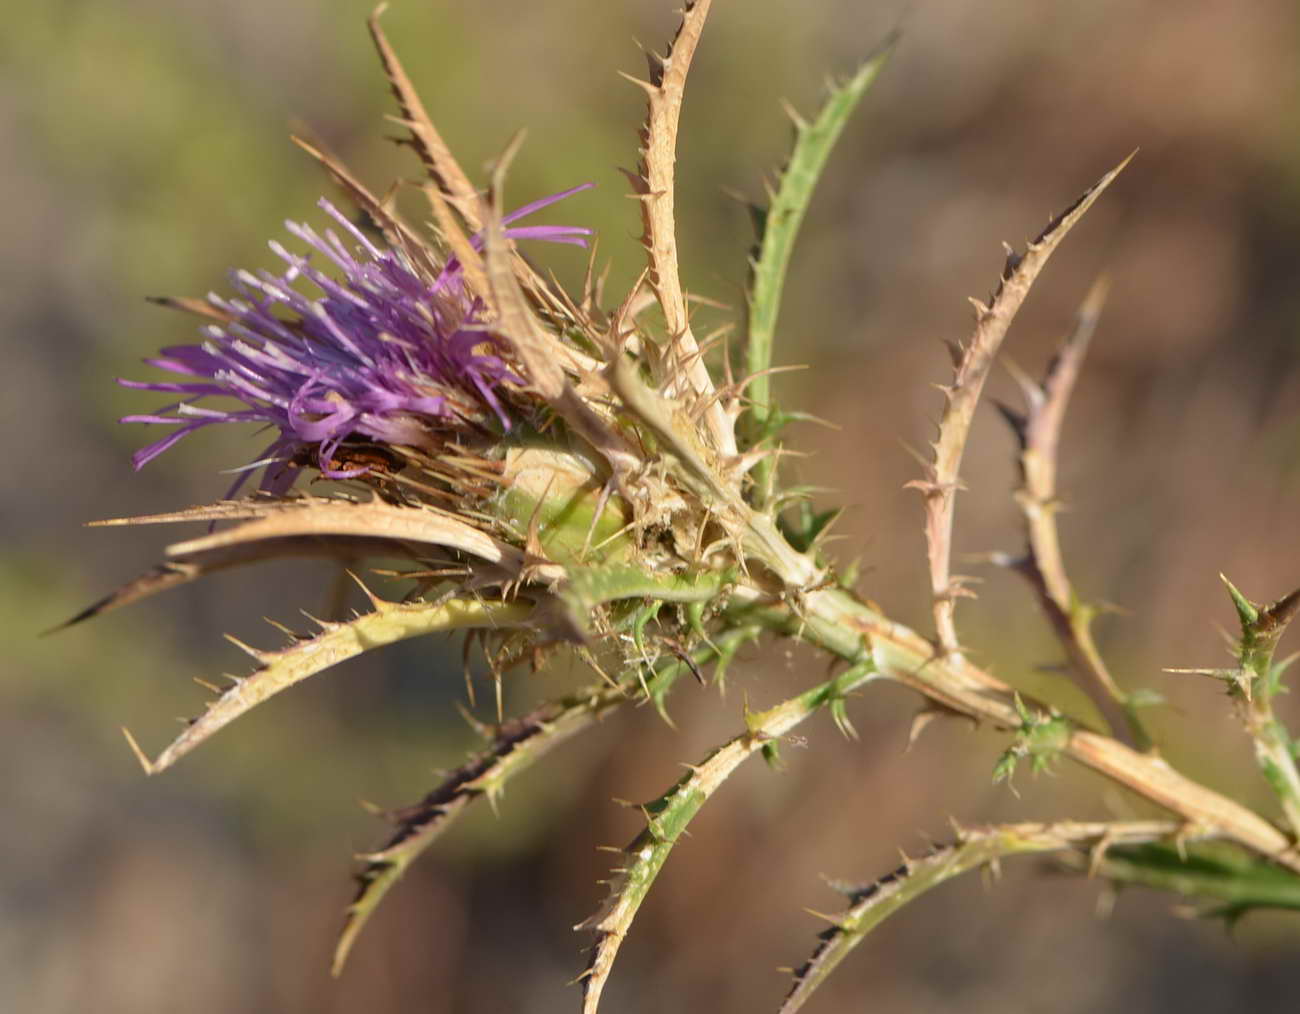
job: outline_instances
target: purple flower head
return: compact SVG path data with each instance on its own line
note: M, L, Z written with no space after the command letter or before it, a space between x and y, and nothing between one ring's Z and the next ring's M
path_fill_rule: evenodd
M352 478L366 469L335 470L330 463L341 442L354 434L391 444L419 445L435 426L495 418L507 429L510 423L498 393L502 383L522 384L502 356L504 342L483 328L483 302L466 291L461 265L453 258L434 277L398 250L376 245L325 198L318 203L356 244L351 249L332 228L320 235L306 225L287 221L287 230L310 248L307 255L294 254L274 240L269 245L286 266L282 273L237 271L232 274L235 300L209 295L209 303L226 318L203 329L203 344L172 347L144 362L187 379L155 382L118 380L123 386L185 396L154 414L126 416L119 421L179 425L178 429L132 455L136 470L199 428L218 423L258 422L277 428L277 438L246 471L277 462L282 467L267 470L262 487L283 492L299 471L290 459L305 447L315 447L320 473L331 478ZM507 227L507 237L585 245L589 229L561 226ZM504 218L506 225L592 185L586 184L527 204ZM243 405L223 410L197 404L207 397L231 397ZM331 274L310 261L313 252L338 269ZM298 290L298 282L307 282L320 293L309 296Z

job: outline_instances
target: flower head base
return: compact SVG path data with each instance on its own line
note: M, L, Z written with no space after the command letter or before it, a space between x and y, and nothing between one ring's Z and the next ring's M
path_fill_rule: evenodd
M208 297L208 307L219 322L205 327L203 344L172 347L146 362L187 380L146 382L118 380L123 386L185 396L182 400L152 414L126 416L120 421L181 426L132 456L137 469L198 429L217 423L261 422L279 430L274 442L244 472L267 464L263 488L281 493L294 482L306 449L313 449L321 475L339 480L361 474L366 468L334 467L335 452L353 434L386 444L422 447L436 429L510 425L507 388L523 384L509 359L509 346L484 325L482 301L468 292L461 264L453 257L435 273L398 250L376 244L328 200L319 203L344 232L327 229L323 235L300 223L286 222L287 230L309 247L308 255L292 253L275 240L269 246L287 265L282 273L236 271L232 281L239 298ZM589 229L563 226L507 227L507 237L585 245ZM504 217L506 225L592 185L586 184L533 202ZM196 404L207 397L229 397L243 403L241 408L221 409ZM311 252L334 265L337 277L311 261ZM310 297L296 287L305 280L320 292Z

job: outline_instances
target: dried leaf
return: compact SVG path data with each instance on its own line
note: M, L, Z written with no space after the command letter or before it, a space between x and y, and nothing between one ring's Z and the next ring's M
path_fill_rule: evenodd
M158 774L231 722L278 693L326 669L373 648L432 633L477 627L498 628L519 624L527 618L533 607L529 602L496 603L475 599L453 599L437 603L402 604L383 602L372 598L377 610L343 623L324 623L322 633L278 651L260 652L231 639L260 662L255 672L238 681L208 705L204 713L190 723L184 732L152 761L139 755L147 774Z
M1093 185L1063 212L1053 218L1022 256L1010 251L998 286L989 305L976 304L976 327L965 346L951 386L945 387L945 404L934 449L934 457L924 479L908 484L925 495L926 535L939 648L946 654L961 655L954 622L955 589L950 571L953 515L960 465L972 420L983 386L1004 338L1030 288L1061 241L1132 159L1132 154Z
M727 457L737 453L733 425L721 403L716 398L713 383L692 332L684 293L679 276L675 216L675 168L677 135L686 78L711 5L711 0L697 0L687 5L677 33L662 61L650 58L650 82L632 80L646 92L648 103L647 119L641 132L642 156L639 175L635 180L641 200L645 244L651 269L650 279L664 313L677 366L685 375L686 387L707 403L706 422L717 451Z

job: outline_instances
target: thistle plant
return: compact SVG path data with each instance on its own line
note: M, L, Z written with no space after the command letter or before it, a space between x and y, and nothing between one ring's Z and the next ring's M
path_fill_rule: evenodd
M1017 693L971 657L958 632L957 605L970 588L952 569L952 535L966 438L1001 344L1027 294L1058 246L1125 168L1126 158L1055 216L1022 251L1011 251L966 340L951 343L953 375L944 387L936 437L913 486L921 495L932 601L933 629L910 630L877 603L888 589L863 589L825 550L833 510L816 509L781 470L787 426L799 413L778 405L771 396L783 277L817 178L836 140L887 61L892 41L831 87L811 119L795 118L793 147L765 208L756 208L748 305L734 346L724 334L698 335L679 267L674 175L679 120L690 64L700 43L710 0L696 0L663 56L651 56L637 164L628 174L640 215L646 263L628 292L607 293L588 228L529 224L529 215L585 187L527 200L516 207L505 198L521 137L503 151L486 180L476 183L453 157L378 23L380 8L368 24L399 109L405 143L419 155L424 221L408 221L391 191L374 191L321 149L298 139L353 207L322 200L319 225L289 223L280 272L235 272L232 295L159 301L203 318L202 342L166 349L148 363L167 379L121 381L178 400L122 422L176 427L135 454L138 468L204 426L255 422L271 432L224 499L206 506L98 523L207 524L207 529L167 548L165 560L75 617L74 623L221 570L286 556L335 559L365 592L369 606L354 616L319 620L270 651L235 642L254 658L249 674L210 688L214 696L171 744L152 756L126 736L148 775L161 773L257 704L357 654L404 639L464 630L468 647L481 652L497 684L496 721L483 727L486 744L418 802L389 814L394 827L363 859L333 963L336 973L402 873L476 800L494 802L511 779L615 710L651 704L668 718L668 699L683 677L718 684L745 646L797 639L836 664L828 678L761 712L747 709L732 736L641 809L645 826L626 847L618 849L600 910L579 925L593 936L582 980L583 1010L595 1010L638 909L698 811L755 754L774 761L793 728L823 709L852 737L851 711L870 700L857 692L877 680L915 690L927 704L912 733L934 718L956 714L1006 733L1005 751L991 777L1010 779L1023 764L1041 770L1068 759L1152 803L1162 818L956 827L952 841L846 892L846 903L775 1007L793 1012L876 924L945 879L1022 853L1057 853L1065 869L1190 896L1203 913L1235 918L1254 908L1300 908L1300 779L1296 745L1274 709L1289 660L1274 661L1275 647L1300 605L1300 591L1265 606L1228 587L1241 622L1236 666L1178 671L1201 673L1224 682L1277 801L1277 813L1257 811L1172 768L1141 722L1149 700L1113 676L1089 631L1095 610L1071 584L1056 531L1058 435L1105 297L1100 282L1041 380L1019 375L1025 405L1000 406L1019 444L1020 485L1014 494L1025 520L1025 552L995 558L1026 578L1064 649L1072 675L1094 701L1102 722L1085 721ZM522 714L506 716L499 684L515 671L575 650L591 669L591 682ZM550 242L593 247L586 278L578 291L566 291L535 263Z

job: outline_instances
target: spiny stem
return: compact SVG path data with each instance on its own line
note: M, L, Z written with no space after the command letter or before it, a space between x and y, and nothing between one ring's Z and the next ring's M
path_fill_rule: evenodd
M913 630L890 620L840 588L812 592L805 597L798 613L757 593L733 590L733 614L803 639L854 663L870 659L881 676L895 679L949 709L1006 730L1020 729L1023 721L1010 687L963 659L936 654L932 645ZM1300 852L1274 825L1248 808L1180 774L1161 759L1138 752L1113 739L1068 724L1060 752L1181 817L1194 827L1224 836L1289 869L1300 872ZM1029 706L1047 711L1046 707L1029 701Z

